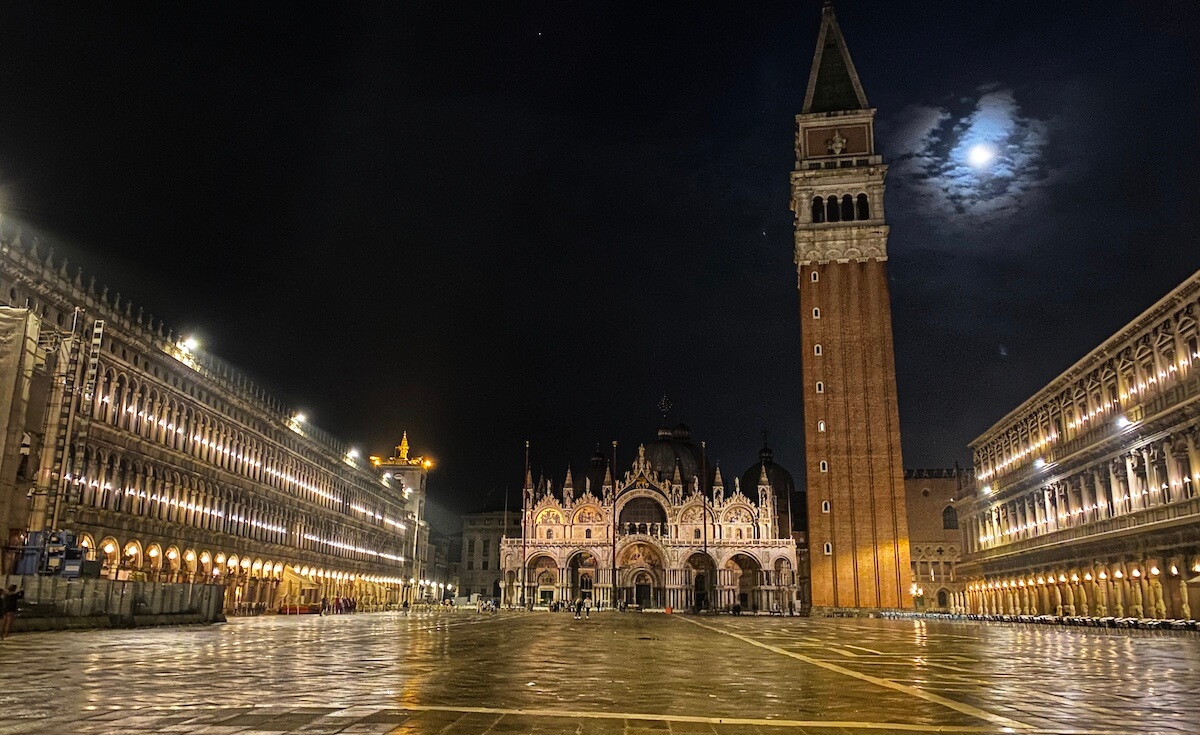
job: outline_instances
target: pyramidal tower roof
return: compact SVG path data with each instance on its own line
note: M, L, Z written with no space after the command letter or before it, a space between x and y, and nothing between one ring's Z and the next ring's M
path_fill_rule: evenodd
M807 114L869 109L868 103L835 15L832 2L827 0L823 7L821 25L802 112Z

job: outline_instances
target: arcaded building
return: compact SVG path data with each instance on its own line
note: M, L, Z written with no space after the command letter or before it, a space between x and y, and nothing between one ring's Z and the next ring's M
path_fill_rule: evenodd
M275 399L237 369L181 337L119 295L98 287L38 241L0 227L0 312L5 344L21 346L3 355L1 415L5 439L0 457L0 492L7 540L6 571L50 572L170 581L218 581L227 585L226 604L264 606L311 603L323 597L354 596L364 605L395 603L411 595L420 577L418 527L427 465L406 463L404 475L381 472L349 445L329 435Z
M853 609L868 610L911 608L910 563L887 267L888 227L884 212L884 185L887 169L875 147L875 109L870 108L831 4L826 2L802 113L796 116L795 169L791 175L791 205L795 215L794 257L798 273L802 346L802 367L812 600L813 612Z
M628 470L615 479L609 459L598 453L578 485L569 470L558 491L550 481L535 484L530 476L525 483L521 537L504 539L501 549L504 572L502 594L505 605L528 606L589 599L607 608L618 602L650 609L702 609L795 612L802 606L798 553L787 514L793 491L790 475L765 450L758 463L754 485L747 488L737 476L729 486L719 468L708 467L701 447L692 441L690 429L681 425L661 429L657 440L640 445Z
M1200 567L1200 366L1200 273L1196 273L1008 414L972 443L977 473L974 491L957 505L968 549L961 571L968 585L956 605L973 613L991 613L1192 618L1199 607Z

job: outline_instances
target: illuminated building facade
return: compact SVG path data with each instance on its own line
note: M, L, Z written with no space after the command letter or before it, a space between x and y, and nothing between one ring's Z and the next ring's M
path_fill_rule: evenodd
M955 468L931 469L909 469L904 472L912 572L911 592L918 611L952 612L957 593L966 589L957 568L962 558L962 535L955 503L971 490L971 470Z
M887 170L874 143L875 109L870 109L831 5L826 2L802 113L796 116L796 167L791 177L802 340L802 370L807 468L808 530L813 611L911 608L909 551L887 268L888 227L884 214L884 181Z
M1200 275L1195 274L994 425L972 443L976 467L975 491L958 504L968 550L961 572L969 578L957 608L975 613L1191 618L1197 609L1200 574L1200 381Z
M791 612L800 610L797 547L783 517L791 500L790 475L759 460L754 487L744 489L739 478L728 488L719 469L706 467L700 447L691 442L690 430L683 425L662 428L656 441L639 447L631 468L615 482L607 458L597 453L579 489L569 471L558 493L548 481L535 485L528 476L524 488L522 537L504 539L501 549L504 574L502 585L503 604L518 607L590 599L607 608L616 602L648 608L705 609ZM703 490L701 479L712 473Z
M424 498L424 466L397 478L385 475L355 451L273 399L246 376L189 340L176 338L160 323L106 288L98 290L37 242L0 226L0 301L6 338L29 346L14 370L3 370L5 440L0 468L8 542L7 571L46 571L70 561L49 552L64 546L83 554L76 573L173 581L216 580L227 584L226 605L267 608L314 603L322 597L355 597L364 606L398 603L413 592L416 508L404 491L411 488Z

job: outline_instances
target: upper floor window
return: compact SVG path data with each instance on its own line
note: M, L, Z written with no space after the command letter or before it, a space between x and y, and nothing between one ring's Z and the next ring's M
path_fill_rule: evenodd
M818 422L818 432L825 432L826 430L826 422L822 420Z
M856 201L856 219L861 220L870 219L870 211L868 198L866 194L859 194Z
M819 319L821 318L820 309L815 307L812 311L812 315L813 319Z
M820 197L815 197L812 201L812 221L815 223L823 223L825 220L825 207L824 200Z
M816 384L816 393L821 394L825 393L825 388L823 382L819 381Z
M956 509L952 506L947 506L943 511L942 515L943 525L943 529L959 529L958 515Z
M816 344L815 346L814 344L814 355L817 356L821 356L822 354L822 347L820 344Z
M819 274L816 270L810 273L810 281L816 283L814 282L819 282Z
M585 529L585 538L587 539L591 539L592 537L592 530L590 529Z
M828 465L827 461L823 460L819 464L819 471L822 473L828 473Z
M829 541L823 544L823 551L824 555L832 555L832 545Z
M827 500L822 501L821 510L822 513L831 513L831 503Z

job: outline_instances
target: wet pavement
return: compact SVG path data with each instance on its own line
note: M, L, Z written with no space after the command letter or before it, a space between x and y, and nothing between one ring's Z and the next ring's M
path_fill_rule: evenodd
M604 613L576 622L570 614L511 613L489 616L460 612L250 618L210 627L19 634L0 644L0 664L7 677L0 691L0 733L333 733L659 735L686 733L721 735L829 733L864 735L907 733L1200 733L1200 636L1186 633L1060 629L1012 624L939 621L700 617Z

